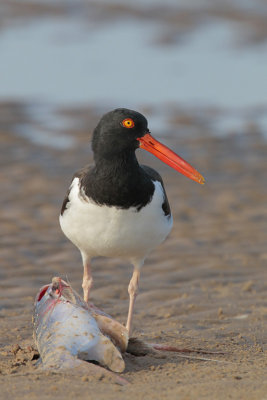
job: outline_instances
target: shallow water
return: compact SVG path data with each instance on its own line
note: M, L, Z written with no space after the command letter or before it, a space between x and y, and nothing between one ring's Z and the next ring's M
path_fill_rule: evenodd
M6 56L1 59L0 72L2 77L0 89L1 98L16 98L30 102L36 100L61 105L72 105L77 103L98 104L109 106L124 105L130 108L169 102L176 102L180 104L201 104L234 107L244 107L267 104L267 82L266 78L267 46L238 48L234 45L237 29L228 21L213 21L189 34L180 42L163 46L156 42L164 28L157 21L147 21L123 20L99 26L87 27L78 18L47 18L35 21L23 26L7 29L0 36L0 52Z
M148 115L152 131L165 136L173 130L169 108L175 105L189 113L192 107L204 116L210 107L221 110L222 117L216 116L211 133L223 135L233 131L243 133L247 124L255 124L262 133L266 134L267 81L266 77L267 47L265 40L255 44L249 40L249 32L255 30L256 21L248 19L267 15L265 2L256 0L251 8L248 2L222 2L170 1L159 8L159 2L138 2L133 6L128 2L109 2L89 3L68 1L64 3L56 2L63 8L57 15L47 12L21 18L2 29L0 36L0 50L3 56L0 65L0 100L12 99L26 104L34 126L18 126L16 131L30 140L64 149L73 143L62 134L72 122L55 111L68 107L93 107L101 112L120 106L137 109L148 109ZM111 7L124 6L123 12L119 7L117 15ZM179 11L184 13L184 20L179 22ZM58 132L58 138L52 138L54 131ZM220 14L222 8L229 17ZM37 102L40 107L31 107ZM148 11L151 6L151 17Z

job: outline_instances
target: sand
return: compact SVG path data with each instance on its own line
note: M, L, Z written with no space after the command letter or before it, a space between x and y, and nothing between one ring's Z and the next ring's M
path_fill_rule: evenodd
M165 142L189 161L206 177L207 183L203 187L183 177L151 156L140 151L139 159L156 168L163 175L174 218L174 228L166 242L150 255L143 268L139 295L137 301L134 320L134 336L151 343L164 343L175 346L225 353L216 355L188 354L170 354L139 356L125 355L126 369L123 375L131 384L123 387L101 378L97 379L87 376L75 376L71 371L67 374L40 373L34 366L37 356L32 337L32 322L33 302L38 289L56 275L68 280L81 295L82 264L78 250L65 238L58 224L59 210L73 172L92 159L89 143L89 135L85 130L79 133L69 132L77 140L72 148L61 151L35 144L2 127L0 134L1 146L1 186L0 313L0 376L1 398L8 399L97 399L234 399L263 400L267 398L266 320L267 310L266 292L267 234L267 174L266 169L267 145L260 133L252 129L245 134L233 134L223 138L215 138L204 132L195 136L165 138ZM133 268L124 260L95 259L93 270L94 283L92 301L122 323L126 322L128 303L127 287ZM12 109L17 119L19 106L1 104L3 114ZM92 127L97 116L91 118Z

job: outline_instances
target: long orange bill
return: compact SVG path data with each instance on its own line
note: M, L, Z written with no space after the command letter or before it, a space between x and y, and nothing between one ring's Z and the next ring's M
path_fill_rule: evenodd
M189 178L201 184L205 184L205 180L203 176L187 162L171 150L166 146L162 144L151 136L148 132L142 137L137 139L140 143L139 147L146 150L154 155L162 161L171 167L184 175Z

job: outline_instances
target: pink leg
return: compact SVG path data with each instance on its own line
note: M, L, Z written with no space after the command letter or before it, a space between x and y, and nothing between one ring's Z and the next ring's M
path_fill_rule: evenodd
M88 302L89 298L90 290L92 286L93 282L93 279L91 273L91 267L90 260L86 259L83 258L83 262L84 270L82 286L84 295L84 301L87 302Z
M128 287L128 291L130 299L129 306L128 316L127 321L126 328L128 332L130 338L132 327L132 321L134 306L135 300L137 296L138 292L138 288L140 275L140 267L138 268L135 267L133 273L133 274Z

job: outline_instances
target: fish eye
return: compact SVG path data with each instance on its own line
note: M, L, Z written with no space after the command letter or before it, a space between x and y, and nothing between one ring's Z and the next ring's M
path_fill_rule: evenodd
M135 126L134 122L131 118L127 118L122 121L122 126L126 128L133 128Z

